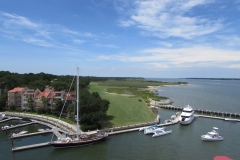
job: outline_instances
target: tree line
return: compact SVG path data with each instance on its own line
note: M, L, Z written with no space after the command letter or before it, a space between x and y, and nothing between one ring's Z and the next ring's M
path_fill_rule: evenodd
M62 76L47 74L43 73L43 72L35 74L31 73L25 74L12 73L7 71L0 71L0 89L5 90L0 96L0 110L3 110L6 105L7 101L7 91L12 89L16 87L27 87L31 89L38 89L43 91L46 86L50 86L54 88L54 90L59 91L63 90L68 91L72 82L72 80L74 84L72 86L70 91L76 91L76 86L75 83L77 82L72 79L75 77L70 75ZM106 113L108 109L110 102L101 98L97 92L89 93L88 89L91 80L101 80L104 78L88 77L79 77L79 90L80 108L79 112L80 118L80 123L86 128L84 129L89 129L89 125L100 129L100 125L99 122L106 117ZM39 114L43 113L47 113L54 114L58 116L60 113L64 104L64 102L60 100L55 100L55 105L53 110L41 108L35 111L39 113ZM66 104L63 111L69 115L76 115L76 106L69 104L71 105ZM20 108L17 109L16 106L9 106L11 110L16 110L20 111ZM43 96L41 100L44 105L46 102L46 100ZM28 103L30 104L33 102L29 98ZM30 109L33 111L33 108Z

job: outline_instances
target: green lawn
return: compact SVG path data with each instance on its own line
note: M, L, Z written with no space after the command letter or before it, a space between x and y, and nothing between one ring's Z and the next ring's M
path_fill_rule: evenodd
M156 116L147 106L144 102L138 101L143 98L136 96L125 96L113 94L105 93L106 89L111 87L107 86L98 85L97 82L91 82L89 87L89 91L92 92L98 92L102 98L107 100L111 103L107 112L108 118L106 121L102 122L103 128L110 127L115 126L113 127L140 123L154 121L156 117ZM111 86L115 88L117 87L115 86Z

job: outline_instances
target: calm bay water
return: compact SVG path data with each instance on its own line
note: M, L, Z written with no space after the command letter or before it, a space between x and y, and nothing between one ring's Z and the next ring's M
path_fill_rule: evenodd
M74 148L56 149L50 146L41 148L17 152L11 153L11 140L7 138L6 132L0 131L0 159L15 159L19 160L38 159L54 159L58 160L65 159L76 159L78 158L82 160L89 159L96 159L101 160L110 159L138 159L183 160L209 160L218 155L226 155L236 160L240 158L239 149L240 151L240 123L233 123L220 120L201 118L196 118L192 124L185 126L179 124L171 126L168 126L166 130L173 130L172 134L160 137L152 138L151 135L145 135L141 132L135 132L111 136L106 140L100 143L94 145L83 147ZM190 85L184 86L177 86L159 87L159 94L165 96L172 98L175 106L182 107L187 104L193 105L195 109L204 109L227 112L240 113L240 81L216 81L204 80L166 79L163 81L188 81ZM44 135L19 139L14 141L15 146L19 146L36 143L46 142L51 140L52 134L48 134ZM207 142L201 141L200 136L212 130L213 126L218 127L220 133L225 139L220 142ZM159 112L162 123L165 119L169 119L175 113L174 111L161 109ZM40 125L32 125L24 129L28 129L29 132L35 132L37 129L43 127ZM5 124L0 124L1 127ZM18 123L17 121L12 123Z

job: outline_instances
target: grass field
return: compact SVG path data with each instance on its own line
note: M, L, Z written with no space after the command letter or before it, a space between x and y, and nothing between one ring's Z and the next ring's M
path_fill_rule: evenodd
M130 96L115 94L106 93L106 90L110 88L117 88L121 89L126 90L126 87L119 87L125 85L121 84L123 85L105 85L99 84L96 82L91 82L89 87L89 91L92 92L98 92L102 98L107 100L111 103L107 112L108 118L103 122L102 123L103 128L121 126L140 123L154 121L156 117L156 115L148 108L146 103L142 100L142 97L134 95Z

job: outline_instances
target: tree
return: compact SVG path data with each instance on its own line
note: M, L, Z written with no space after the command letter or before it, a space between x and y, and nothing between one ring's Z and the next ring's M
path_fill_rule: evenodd
M47 98L43 96L40 98L40 101L43 103L44 107L43 107L45 111L46 108Z
M27 102L29 105L32 111L33 111L33 105L32 105L34 101L32 97L28 97L30 98L27 98Z
M75 105L71 104L69 106L68 104L67 110L68 114L73 115L75 114Z
M0 110L4 110L2 109L6 106L7 98L7 91L4 91L4 93L0 95Z
M54 114L58 116L62 110L63 104L64 103L60 100L56 99L57 100L54 100L55 105L54 103Z
M80 118L80 123L86 125L86 126L91 125L97 125L101 119L102 120L105 116L106 118L106 113L108 109L110 102L106 100L102 100L98 93L97 92L93 92L92 94L87 90L82 90L80 98L80 102L81 102L80 106L81 106L80 110L80 114L81 120Z

